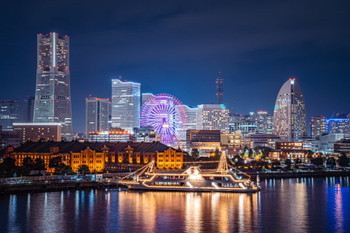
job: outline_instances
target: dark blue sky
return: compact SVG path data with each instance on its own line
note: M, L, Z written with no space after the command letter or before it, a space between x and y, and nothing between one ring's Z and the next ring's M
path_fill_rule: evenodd
M1 3L0 14L0 33L1 37L0 60L0 99L23 99L28 95L34 95L35 87L36 55L36 34L54 32L70 35L71 81L74 131L83 131L85 127L85 99L89 94L99 97L109 97L111 93L111 79L121 75L124 79L142 83L142 91L156 93L166 92L177 96L184 104L193 105L215 102L215 78L220 70L224 79L224 103L238 113L260 110L272 112L276 96L283 83L291 76L295 76L300 84L305 95L308 118L312 115L328 115L339 112L350 112L350 26L349 1L218 1L88 1L74 1L70 0L52 1L20 1L6 0Z

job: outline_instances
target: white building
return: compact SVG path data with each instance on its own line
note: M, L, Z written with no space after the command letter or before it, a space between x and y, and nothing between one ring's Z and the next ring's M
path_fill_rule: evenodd
M317 141L315 141L316 152L319 152L324 154L333 153L334 151L334 143L340 140L345 138L346 139L350 138L350 134L337 133L335 134L330 134L319 136Z
M203 104L198 106L197 115L196 113L197 123L197 129L200 130L219 130L223 133L228 133L229 127L228 120L229 122L229 111L230 110L226 109L225 105L213 104Z
M140 126L139 120L140 114L141 84L133 82L124 82L119 79L112 79L112 127L120 128L126 130L132 134L134 128L139 128Z

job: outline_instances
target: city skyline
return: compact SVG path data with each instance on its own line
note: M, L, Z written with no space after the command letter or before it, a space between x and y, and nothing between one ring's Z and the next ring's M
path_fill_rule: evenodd
M225 91L224 102L231 111L241 113L262 110L272 113L276 94L283 81L291 76L295 76L304 90L308 116L329 115L338 112L348 112L349 105L346 101L350 96L346 89L349 83L347 78L350 74L348 67L349 56L347 52L350 47L345 22L350 19L345 10L347 5L333 7L331 13L325 2L319 2L316 10L313 4L304 4L302 10L297 3L291 4L281 3L272 10L268 9L271 4L255 3L261 6L253 9L243 3L236 7L231 3L207 3L201 4L192 3L187 8L183 3L159 4L159 9L151 9L146 3L142 3L145 11L137 15L129 9L129 5L112 5L102 6L98 9L109 13L108 8L124 12L119 18L108 14L97 13L90 15L72 14L76 9L69 9L61 16L63 6L57 6L53 3L46 3L53 11L48 15L39 13L41 8L34 4L33 11L29 13L19 9L16 14L3 11L1 25L6 29L7 35L4 39L0 73L5 82L0 89L0 99L23 99L35 93L35 35L40 32L47 33L53 31L65 35L69 35L71 40L71 79L74 131L84 132L84 101L89 94L104 98L110 97L110 80L121 75L124 79L142 83L142 92L160 93L165 92L179 97L184 104L191 106L202 104L216 103L215 79L220 71L225 79L224 87ZM306 22L302 26L292 19L301 18ZM86 10L92 7L85 2L80 8ZM266 13L272 13L272 18L265 17ZM272 20L278 15L280 22ZM278 11L285 12L285 16L279 15ZM219 11L223 17L215 17ZM212 36L220 33L220 37ZM207 22L199 25L200 21ZM97 20L100 24L93 24ZM101 23L106 26L100 28ZM17 53L12 53L15 48Z

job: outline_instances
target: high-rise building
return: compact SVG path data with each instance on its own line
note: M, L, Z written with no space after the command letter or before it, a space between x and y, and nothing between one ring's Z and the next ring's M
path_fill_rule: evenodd
M223 79L221 75L221 72L219 72L219 75L216 80L216 85L217 93L216 91L217 100L217 104L223 104Z
M274 129L274 134L280 137L284 141L296 141L302 137L307 135L306 120L306 110L303 93L297 81L293 78L286 81L279 91L276 101L274 111L274 117L273 121Z
M350 123L349 118L346 118L343 116L339 117L333 118L327 118L326 121L327 131L329 134L350 133Z
M21 117L21 104L19 100L0 100L0 125L2 128L2 130L6 131L13 130L13 123L15 122L19 122Z
M33 122L46 123L54 122L62 124L62 139L68 140L68 141L73 139L72 130L71 96L70 89L70 76L69 53L69 36L62 36L54 32L46 35L40 34L37 35L37 64L36 89Z
M33 122L34 105L35 101L35 97L33 96L28 96L27 99L24 100L23 108L23 112L22 121L28 123Z
M272 134L273 132L273 116L272 114L268 114L268 112L264 111L258 111L256 112L251 112L249 118L254 122L257 127L256 129L256 133L261 134Z
M311 126L311 136L314 138L321 135L325 133L327 133L327 126L325 117L321 116L314 116L316 117L311 117L310 128Z
M141 84L133 82L125 82L118 79L112 79L112 127L120 128L126 130L132 134L134 128L139 128L140 126L139 117L140 119L140 112Z
M228 133L229 128L228 125L229 115L229 111L222 103L221 105L217 104L203 104L198 106L197 114L197 129L200 130L219 130L223 133Z
M184 123L186 130L192 129L196 129L197 127L197 112L198 108L194 107L190 107L186 105L183 106L186 108L188 119L187 117L187 122Z
M86 98L86 136L88 139L89 133L93 132L108 131L109 127L108 125L109 115L109 100L108 98L104 98L88 97L90 98Z
M151 93L142 93L141 108L143 104L150 98L154 97L155 96Z

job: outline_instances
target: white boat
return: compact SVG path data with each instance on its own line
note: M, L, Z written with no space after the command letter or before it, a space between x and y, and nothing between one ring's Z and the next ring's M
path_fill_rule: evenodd
M221 156L217 170L202 172L198 166L192 166L184 171L177 172L157 171L154 166L155 162L153 161L136 171L122 178L119 183L126 186L131 190L167 191L192 192L227 192L248 193L260 191L260 189L250 178L247 174L242 173L233 168L229 169L226 159L224 152ZM236 171L248 177L247 178L243 178L233 171Z

